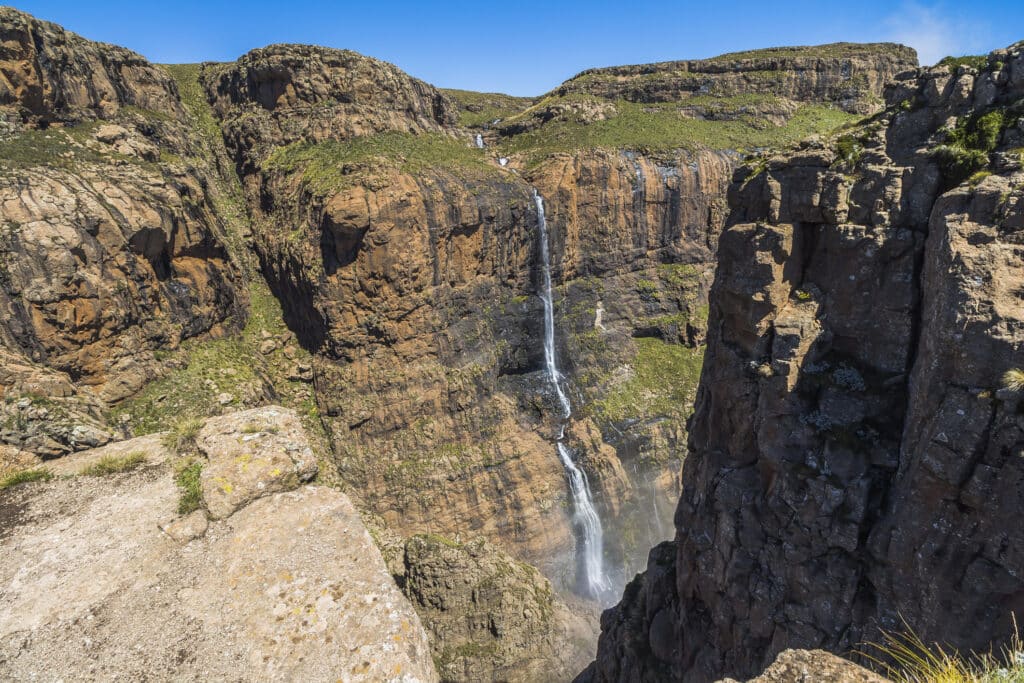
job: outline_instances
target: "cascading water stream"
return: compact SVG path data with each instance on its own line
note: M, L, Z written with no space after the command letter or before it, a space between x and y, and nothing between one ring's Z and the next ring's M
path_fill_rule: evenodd
M485 144L481 134L476 134L475 139L475 144L477 148L482 149L485 147Z
M544 308L544 351L546 372L558 398L562 411L556 447L560 459L566 472L575 513L575 521L582 533L582 564L586 589L593 598L600 598L608 593L611 587L603 567L603 531L600 519L592 502L592 496L586 475L573 461L564 441L565 424L571 416L571 404L562 386L562 376L558 369L556 357L554 319L549 250L543 199L535 189L533 195L538 214L539 242L543 280L541 295Z

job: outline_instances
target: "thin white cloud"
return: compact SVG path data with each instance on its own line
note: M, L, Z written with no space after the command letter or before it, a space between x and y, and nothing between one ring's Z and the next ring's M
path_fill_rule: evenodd
M933 65L947 55L958 56L988 51L984 48L985 42L981 37L984 33L983 27L944 11L935 5L926 5L916 2L903 2L884 22L887 40L904 44L916 49L921 65Z

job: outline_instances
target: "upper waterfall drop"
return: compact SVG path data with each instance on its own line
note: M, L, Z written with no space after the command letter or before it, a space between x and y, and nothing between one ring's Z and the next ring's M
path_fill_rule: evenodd
M475 144L477 148L483 149L485 146L485 144L481 134L477 133L475 137Z
M556 448L568 478L570 492L575 512L575 520L582 534L582 560L584 585L590 596L598 599L610 593L611 584L605 573L603 563L603 531L600 518L592 502L592 496L586 473L575 464L567 447L564 443L565 426L571 415L571 403L562 385L563 378L557 365L550 257L543 198L534 188L533 197L538 215L539 243L542 271L542 290L540 295L544 306L544 344L545 370L558 398L562 411Z

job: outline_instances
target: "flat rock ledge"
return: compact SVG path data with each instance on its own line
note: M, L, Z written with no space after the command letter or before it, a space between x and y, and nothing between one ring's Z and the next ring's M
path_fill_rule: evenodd
M0 679L7 681L50 680L259 680L436 682L427 636L413 608L395 585L378 550L348 498L338 490L300 483L316 473L315 459L294 412L272 407L210 419L196 438L205 470L218 473L202 479L204 495L224 484L247 493L225 497L224 515L211 515L206 509L178 516L180 492L174 477L175 458L155 437L143 437L117 445L116 453L146 453L146 463L127 473L85 477L78 472L101 458L88 450L62 459L60 477L0 490L0 662Z

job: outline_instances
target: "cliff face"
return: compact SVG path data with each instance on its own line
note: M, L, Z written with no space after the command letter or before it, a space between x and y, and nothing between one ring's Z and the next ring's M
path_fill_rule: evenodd
M900 45L836 43L809 47L788 47L727 54L704 60L688 60L587 70L562 85L556 92L561 95L583 93L604 98L646 103L681 102L700 96L723 98L755 94L770 94L798 102L833 102L849 111L864 114L875 110L882 87L899 73L917 65L915 50Z
M88 118L110 118L126 107L136 107L173 116L183 114L175 87L166 74L135 53L120 47L88 41L49 22L44 22L10 8L0 8L0 106L16 108L25 119L41 123Z
M161 371L155 353L175 348L182 339L229 330L244 319L245 296L223 242L224 227L209 194L207 176L182 160L200 148L178 99L177 87L166 73L126 50L96 44L10 9L0 10L0 202L3 214L0 241L0 344L17 369L4 392L2 441L46 457L103 443L112 436L99 419L102 407L133 394ZM20 400L50 404L39 414L15 406Z
M708 347L691 433L674 540L653 550L648 570L630 585L618 607L604 615L598 657L582 680L712 680L723 674L751 676L786 647L820 647L841 652L908 624L925 641L983 650L1009 636L1024 593L1019 524L1022 430L1015 371L1023 364L1019 272L1023 145L1024 45L993 53L982 70L938 68L904 76L886 90L887 110L840 138L808 144L789 157L756 161L738 171L729 193L732 212L719 242L719 266L711 293Z
M254 218L255 249L293 330L313 353L317 407L329 429L341 476L362 494L364 504L403 533L482 533L565 586L573 584L573 527L563 472L551 442L553 405L543 366L535 189L545 198L552 256L559 361L573 383L574 421L567 433L576 458L588 472L607 530L609 566L622 578L637 568L637 550L664 537L669 510L679 490L678 459L696 383L707 312L706 297L728 181L739 155L731 151L681 145L650 155L602 147L560 153L542 146L499 165L500 141L481 129L497 152L473 149L472 136L453 126L457 107L449 96L382 63L348 52L300 46L276 46L249 53L233 65L204 66L203 81L240 172ZM547 134L543 120L523 130Z

